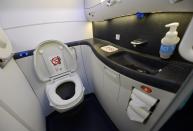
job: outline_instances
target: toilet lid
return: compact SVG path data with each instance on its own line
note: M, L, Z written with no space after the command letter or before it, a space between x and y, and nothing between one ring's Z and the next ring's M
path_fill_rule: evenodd
M35 71L38 77L41 81L48 81L56 77L57 77L68 74L75 71L76 69L76 64L74 56L73 57L72 52L68 47L68 46L59 41L53 40L49 40L41 43L40 44L36 49L34 52L34 65Z

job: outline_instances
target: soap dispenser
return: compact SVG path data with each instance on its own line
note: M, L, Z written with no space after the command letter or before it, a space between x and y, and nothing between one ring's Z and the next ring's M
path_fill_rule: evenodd
M159 50L160 56L161 58L166 59L170 58L172 54L173 54L177 44L180 40L180 37L179 39L177 29L179 25L179 23L177 22L173 23L172 23L165 25L165 27L169 27L170 28L168 32L166 33L165 37L161 40L161 44L160 51Z

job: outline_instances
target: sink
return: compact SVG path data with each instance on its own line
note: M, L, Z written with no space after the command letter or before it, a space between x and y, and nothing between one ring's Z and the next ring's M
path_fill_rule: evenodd
M167 64L165 61L159 60L152 58L147 57L132 53L125 51L120 51L118 52L113 54L107 57L116 63L127 68L143 73L148 74L154 75L161 71Z

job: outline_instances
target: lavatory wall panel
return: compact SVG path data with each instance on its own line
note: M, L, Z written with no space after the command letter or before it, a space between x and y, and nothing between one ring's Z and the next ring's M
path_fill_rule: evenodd
M81 49L83 47L79 46L73 46L75 47L70 47L74 49L75 49L76 56L74 57L76 57L77 65L77 71L80 76L80 77L85 88L85 94L93 93L93 91L89 84L86 71L87 69L85 66L84 61L84 57L83 59L84 53Z
M44 119L42 110L40 104L31 87L23 74L19 68L14 60L12 59L7 65L5 68L0 70L0 77L1 81L0 86L0 101L1 105L0 106L2 106L18 120L27 128L31 130L38 131L44 131L45 129L45 119ZM2 130L1 128L0 126L0 130Z
M87 79L88 88L89 92L94 92L93 84L92 83L91 78L91 74L93 70L91 68L91 61L92 57L91 59L92 49L91 50L90 46L86 45L82 45L80 46L82 55L82 61L84 69L83 69L85 72L85 76L86 78L84 79Z
M36 48L39 43L46 40L53 39L59 40L63 42L68 42L92 38L92 24L86 21L84 13L84 0L56 0L52 1L42 0L27 0L29 1L21 0L15 0L13 1L0 1L0 26L4 29L13 45L14 51L15 52L26 50L30 50Z
M18 131L29 131L28 129L24 127L20 122L19 124L19 121L12 116L5 110L0 106L0 118L2 118L4 119L1 119L0 124L0 129L3 131L15 131L13 130ZM9 125L12 125L10 126L8 126L8 125L9 122Z
M46 86L46 83L41 82L36 75L33 63L33 56L28 56L30 57L24 57L26 58L19 59L16 61L18 65L24 74L26 78L30 84L34 92L38 98L42 108L45 116L49 114L49 113L53 111L53 109L49 106L49 102L47 98L45 90Z

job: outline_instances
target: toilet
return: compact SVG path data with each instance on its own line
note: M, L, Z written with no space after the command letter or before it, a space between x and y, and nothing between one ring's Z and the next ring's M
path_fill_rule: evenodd
M46 94L49 101L49 105L55 109L57 111L62 113L71 109L79 104L83 101L84 93L85 88L84 88L80 78L76 71L77 67L76 60L75 56L73 55L73 51L66 45L59 41L53 40L43 41L35 50L34 53L34 66L36 74L40 81L46 83Z

